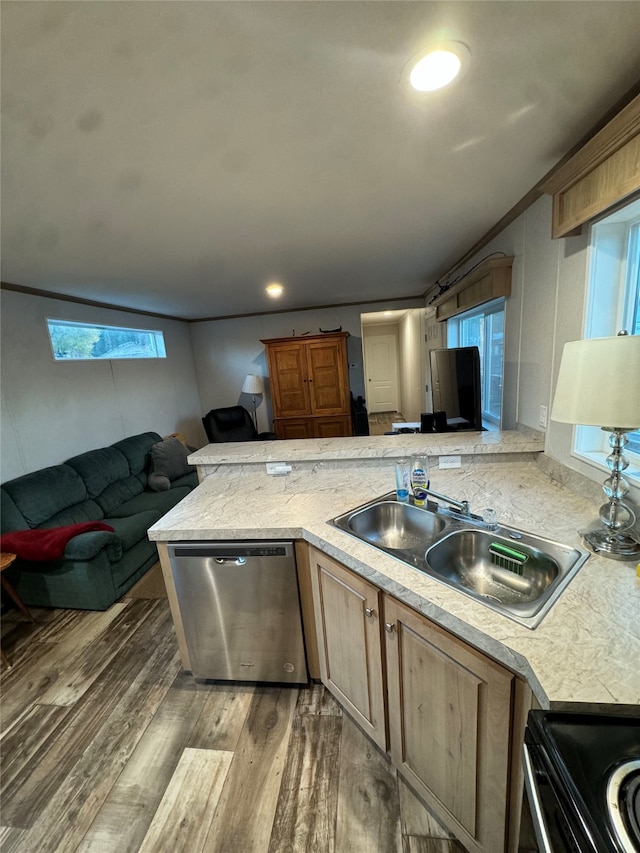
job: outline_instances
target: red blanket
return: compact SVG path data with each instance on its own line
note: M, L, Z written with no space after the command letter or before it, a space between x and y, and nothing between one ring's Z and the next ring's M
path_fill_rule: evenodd
M72 538L82 533L93 531L106 531L113 532L114 528L102 522L84 522L61 527L45 529L33 529L17 531L0 536L0 547L3 552L15 553L22 559L34 561L48 561L60 559L63 555L67 542Z

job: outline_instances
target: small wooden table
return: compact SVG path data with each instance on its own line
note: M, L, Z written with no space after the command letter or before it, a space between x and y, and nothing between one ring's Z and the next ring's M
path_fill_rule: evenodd
M8 579L4 574L5 569L9 568L17 558L16 554L5 552L0 552L0 581L2 588L10 597L13 601L15 605L25 618L32 622L36 621ZM8 668L12 666L4 650L0 648L0 654L2 661Z

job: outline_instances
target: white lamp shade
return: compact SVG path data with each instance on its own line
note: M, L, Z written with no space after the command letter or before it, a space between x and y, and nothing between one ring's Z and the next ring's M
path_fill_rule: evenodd
M640 335L626 335L569 342L564 347L551 416L552 420L573 424L623 428L636 428L640 426Z
M264 393L264 387L262 377L257 375L248 374L245 379L241 390L244 393L254 395Z

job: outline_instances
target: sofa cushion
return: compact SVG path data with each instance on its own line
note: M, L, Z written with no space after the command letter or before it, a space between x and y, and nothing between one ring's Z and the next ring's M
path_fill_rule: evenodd
M190 473L171 482L171 490L173 491L177 488L187 487L189 491L193 489L199 485L197 470Z
M122 503L130 499L141 492L143 487L139 480L130 473L128 460L119 450L113 447L107 447L84 453L68 460L66 464L74 468L83 479L90 497L95 499L105 514L109 514Z
M124 439L113 444L112 446L123 454L128 461L130 473L134 476L145 486L147 481L147 475L150 468L151 460L150 452L152 445L162 440L158 433L152 432L147 432Z
M114 512L123 503L129 500L142 492L143 488L142 484L134 475L130 475L123 480L119 480L109 485L96 499L106 515Z
M194 468L187 463L188 450L177 438L167 438L153 445L151 449L152 463L152 472L155 476L149 480L149 487L157 491L161 491L167 488L166 479L170 483L194 471Z
M0 488L0 532L3 533L12 531L25 529L29 527L24 517L15 504L10 495L6 492L4 488Z
M63 464L38 470L5 483L3 487L30 527L40 526L64 510L86 500L88 496L84 481L71 466ZM83 517L65 523L95 519Z
M186 487L177 487L169 490L160 492L146 491L127 502L123 504L115 510L112 517L119 518L137 514L143 511L151 509L158 511L163 515L171 509L192 490Z
M74 468L84 481L90 497L96 498L113 482L124 479L130 475L128 463L122 453L112 447L106 447L84 453L66 460L66 464Z
M48 528L65 526L73 524L91 521L101 521L104 517L104 513L99 505L94 500L86 500L67 508L56 514L38 526L42 528Z
M147 538L147 530L157 521L161 518L162 513L157 510L146 510L135 515L123 517L112 517L105 519L105 523L113 527L116 534L120 540L124 551L128 550L141 540Z

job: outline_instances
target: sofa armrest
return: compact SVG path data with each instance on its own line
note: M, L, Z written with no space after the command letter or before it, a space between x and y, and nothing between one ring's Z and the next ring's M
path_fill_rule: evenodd
M122 545L120 539L115 533L106 531L90 531L78 535L69 540L64 551L64 559L73 560L88 560L93 558L104 549L110 562L117 562L122 556Z

